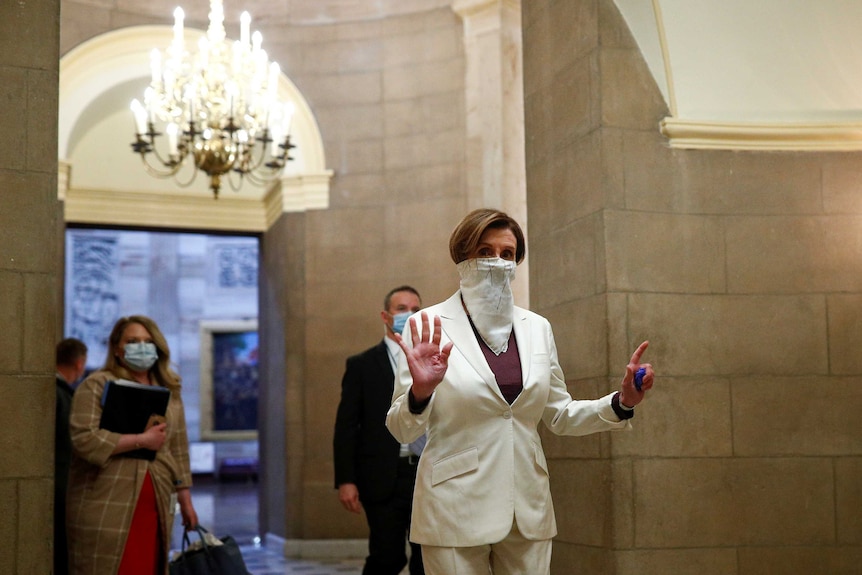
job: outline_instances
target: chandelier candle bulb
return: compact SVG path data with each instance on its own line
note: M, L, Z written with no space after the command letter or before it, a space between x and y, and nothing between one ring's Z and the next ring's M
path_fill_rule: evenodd
M133 99L130 106L135 118L136 124L136 133L139 135L145 134L147 130L146 124L147 120L147 113L140 101L136 99Z
M153 102L154 98L154 91L152 87L148 87L145 91L143 108L145 109L149 116L148 117L150 123L155 124L155 106Z
M256 55L260 52L262 44L262 35L259 31L255 31L252 35L252 53Z
M277 158L279 155L279 150L281 142L281 136L275 127L273 127L272 131L271 154L273 158Z
M167 125L166 130L168 136L169 146L169 152L172 157L178 155L178 127L176 123L171 123Z
M175 21L173 29L174 36L173 37L173 43L176 49L177 55L182 54L184 41L183 36L183 32L184 12L181 7L177 7L174 12L174 17Z
M240 38L240 42L241 46L246 46L249 44L250 36L250 30L251 16L247 11L243 11L240 17L241 27Z
M192 124L195 122L194 104L195 88L192 84L186 91L185 98L188 103L188 111L189 123Z
M228 96L228 100L229 118L232 121L234 114L234 103L236 95L236 84L233 82L229 82L225 84L225 90Z

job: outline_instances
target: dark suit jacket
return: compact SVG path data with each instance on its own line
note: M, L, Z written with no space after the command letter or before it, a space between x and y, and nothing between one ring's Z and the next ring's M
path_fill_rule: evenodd
M334 440L335 488L345 483L354 483L358 487L360 499L365 502L375 502L390 497L395 486L400 446L385 426L386 415L391 403L394 386L394 377L385 343L381 341L378 345L348 359L342 382L342 392L336 418Z
M65 494L72 451L69 423L70 413L73 391L64 380L56 377L56 404L55 437L55 452L56 488L59 493Z
M69 571L67 553L66 528L66 493L72 450L69 423L70 413L73 391L66 382L58 377L56 381L55 457L54 528L54 575L66 575Z

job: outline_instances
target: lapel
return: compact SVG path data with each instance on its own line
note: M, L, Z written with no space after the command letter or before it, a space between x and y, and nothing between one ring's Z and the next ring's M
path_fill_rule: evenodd
M440 305L438 310L441 321L441 327L446 336L450 339L469 365L473 368L488 387L501 401L505 402L497 384L496 379L485 358L470 324L468 317L461 303L460 290Z
M532 342L531 340L532 332L526 309L514 307L513 329L518 348L522 374L522 380L525 391L530 381L529 376L529 372L531 365L531 358Z
M374 354L376 366L376 372L381 374L386 377L389 384L388 388L390 396L394 389L394 378L395 376L390 363L389 354L385 341L382 340L374 349Z

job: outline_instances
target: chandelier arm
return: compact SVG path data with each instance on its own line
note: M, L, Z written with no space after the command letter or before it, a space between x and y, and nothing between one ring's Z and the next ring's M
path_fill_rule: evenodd
M241 179L247 179L251 183L256 186L263 186L266 182L266 180L262 179L256 174L252 172L247 172L249 173L241 174Z
M186 188L190 186L195 182L198 171L197 169L191 169L191 177L185 182L178 180L180 179L175 177L176 183L181 187ZM186 163L182 162L178 165L181 167ZM177 174L179 171L177 169Z
M246 178L254 185L259 186L263 186L276 180L281 172L281 170L269 170L265 173L261 173L257 171L245 173L241 175Z
M148 125L148 131L142 135L138 135L139 142L132 145L138 149L143 146L142 155L151 152L161 165L176 173L181 167L189 150L188 142L185 139L177 144L177 158L166 157L159 153L156 143L157 137L162 135L162 132L157 132L154 124L151 120ZM147 163L153 168L152 164Z
M289 156L290 149L296 146L291 145L288 136L284 144L280 145L283 151L280 156L273 156L269 162L263 163L266 156L266 145L262 146L263 150L258 159L251 168L240 170L236 170L242 174L253 184L257 186L263 186L277 179L283 171L285 166L288 161L293 160Z
M265 161L267 154L267 150L268 144L272 141L269 137L269 130L265 128L263 135L256 140L260 143L260 150L256 161L249 153L249 163L247 166L243 166L242 173L249 174L257 171L260 167L265 165L264 161ZM254 145L250 150L254 152Z
M178 163L173 166L163 164L168 170L162 170L157 167L152 165L148 159L146 153L141 153L141 159L147 173L155 177L162 179L166 179L175 176L182 167L182 163Z
M157 161L167 168L171 169L176 166L181 166L184 160L185 154L180 150L179 160L175 161L169 157L165 158L159 153L156 147L155 138L150 140L150 152L153 154Z
M242 184L243 178L243 173L236 170L232 170L231 172L228 172L227 177L230 187L234 192L239 192ZM234 178L233 173L235 172L239 174L238 178ZM234 181L238 179L238 181Z

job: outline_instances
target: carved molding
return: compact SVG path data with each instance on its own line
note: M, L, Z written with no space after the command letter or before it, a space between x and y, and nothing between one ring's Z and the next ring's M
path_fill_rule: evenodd
M823 151L849 151L862 150L862 123L785 123L779 124L757 123L709 122L704 121L684 120L668 117L661 121L660 126L661 133L669 139L669 145L674 148L750 150Z

